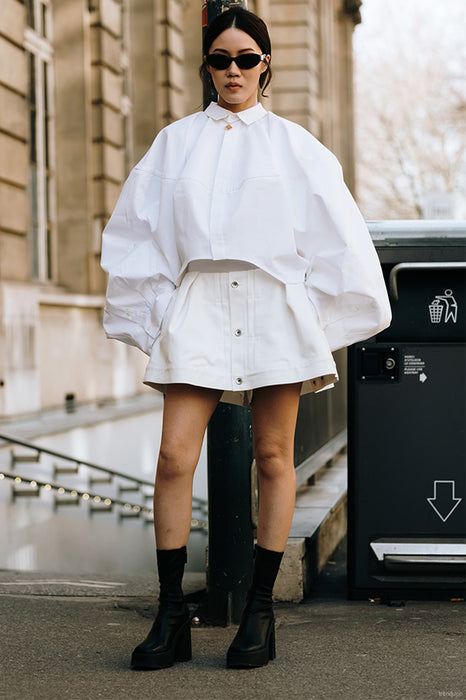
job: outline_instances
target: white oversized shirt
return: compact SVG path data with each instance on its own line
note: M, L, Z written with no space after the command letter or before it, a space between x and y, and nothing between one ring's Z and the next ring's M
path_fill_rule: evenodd
M365 223L343 180L341 168L335 156L305 129L264 109L260 104L235 114L212 102L207 109L174 122L161 131L146 154L129 175L113 213L103 233L102 266L109 274L104 323L107 336L136 346L148 354L158 334L167 305L189 262L199 259L216 260L232 259L249 262L287 284L304 283L309 297L316 309L331 350L368 338L388 326L391 319L390 307L380 265Z

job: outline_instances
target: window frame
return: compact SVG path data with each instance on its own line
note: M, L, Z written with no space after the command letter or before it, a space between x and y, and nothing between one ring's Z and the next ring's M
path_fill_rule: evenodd
M55 190L54 87L51 6L50 0L28 0L28 18L32 16L34 27L26 26L24 34L24 48L31 57L28 67L30 84L29 89L30 148L35 147L35 162L31 157L31 149L29 155L30 178L28 191L29 195L31 217L29 227L29 236L31 248L31 275L34 280L45 283L54 281L56 274L56 194ZM34 93L35 100L33 104L30 96ZM33 128L35 141L31 140Z

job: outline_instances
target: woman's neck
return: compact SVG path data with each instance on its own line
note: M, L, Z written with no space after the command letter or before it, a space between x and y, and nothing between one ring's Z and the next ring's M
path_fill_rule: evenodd
M237 113L252 108L258 104L257 98L255 101L240 103L238 104L228 103L220 97L218 99L218 105L225 109L234 113Z

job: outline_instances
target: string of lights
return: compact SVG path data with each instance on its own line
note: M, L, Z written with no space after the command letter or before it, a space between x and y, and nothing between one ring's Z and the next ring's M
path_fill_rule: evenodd
M123 514L130 514L135 517L145 514L153 517L153 509L149 507L132 503L116 498L107 497L88 491L83 491L73 488L64 486L48 481L42 481L35 479L24 477L6 472L0 472L0 481L5 480L9 480L16 484L22 484L26 487L36 490L38 495L41 489L47 492L54 492L59 495L68 495L76 499L76 501L82 500L91 504L102 504L102 508L110 509L114 506L120 506ZM206 530L208 525L206 521L195 519L191 519L191 529L199 529ZM20 495L20 491L17 491L15 495Z

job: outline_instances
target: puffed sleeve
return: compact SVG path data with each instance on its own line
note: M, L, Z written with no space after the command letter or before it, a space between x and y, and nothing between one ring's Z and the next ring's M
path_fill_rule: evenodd
M307 164L308 188L306 208L306 230L301 242L303 253L309 262L305 281L308 295L317 310L321 324L332 351L366 339L385 329L391 323L391 311L380 263L365 222L344 181L340 164L333 154L326 150L325 156Z
M160 329L161 322L175 286L172 267L158 245L156 236L160 205L161 179L156 172L135 166L124 186L114 211L103 233L101 266L109 274L104 320L104 328L108 338L116 339L139 348L148 355Z

